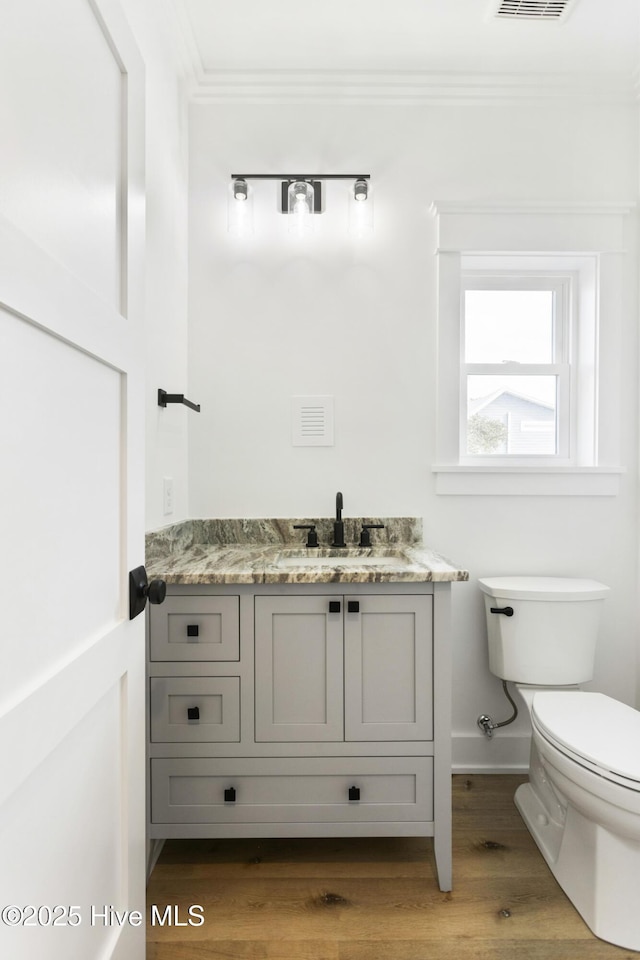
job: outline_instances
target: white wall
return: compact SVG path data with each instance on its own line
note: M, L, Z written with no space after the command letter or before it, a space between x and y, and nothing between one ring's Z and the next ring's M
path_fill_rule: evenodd
M146 339L147 349L146 394L147 443L146 454L146 529L151 530L188 517L187 456L188 420L186 408L175 406L160 408L157 403L157 388L189 396L187 368L188 173L187 102L188 90L187 71L181 59L177 40L179 34L172 5L168 0L121 0L145 62L146 78L146 207L147 229L146 272ZM163 513L163 480L166 476L173 479L174 509L170 516Z
M616 200L634 198L637 192L637 122L632 106L547 104L379 107L192 105L190 128L190 269L189 386L203 412L190 420L190 511L192 516L329 516L337 489L344 491L345 515L422 515L428 544L471 570L470 584L455 584L454 723L458 761L463 766L526 763L526 726L522 720L487 743L476 730L476 716L485 711L500 719L509 712L498 681L488 673L478 575L523 573L573 574L599 578L613 587L600 645L595 686L624 700L633 702L636 648L637 437L638 433L636 264L629 264L619 373L624 386L622 434L625 472L617 498L436 496L431 466L435 461L436 362L435 223L427 211L432 200L471 199ZM277 209L275 184L256 184L256 235L241 243L226 234L226 193L231 172L327 172L372 173L377 227L372 238L358 242L346 236L346 185L331 184L319 235L302 245L289 238ZM332 448L293 448L290 439L290 396L315 393L335 395L336 441Z

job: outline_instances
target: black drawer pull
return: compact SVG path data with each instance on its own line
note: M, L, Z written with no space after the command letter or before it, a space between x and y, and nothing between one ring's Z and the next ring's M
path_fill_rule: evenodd
M199 637L199 625L189 624L187 627L187 637Z
M360 801L360 788L355 786L351 786L348 791L348 797L349 801Z
M236 792L235 788L231 787L224 790L224 798L225 802L236 802Z
M502 608L494 607L489 608L492 614L502 614L508 617L514 616L514 611L511 606L507 606Z
M191 707L187 709L188 720L200 720L200 714L199 707L195 707Z
M341 613L341 605L340 601L329 601L329 613Z
M360 607L359 601L351 601L351 600L347 602L347 611L350 613L359 613Z

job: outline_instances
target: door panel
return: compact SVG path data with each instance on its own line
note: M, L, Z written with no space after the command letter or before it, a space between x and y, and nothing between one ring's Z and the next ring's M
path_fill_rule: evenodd
M0 33L5 36L0 71L13 96L0 98L0 128L3 132L3 148L0 152L0 182L12 188L0 191L0 210L23 232L114 306L119 309L121 246L120 214L122 199L122 148L123 72L89 0L7 0L0 5Z
M0 496L4 511L0 582L3 617L0 633L0 735L3 757L0 810L0 904L77 905L83 923L78 927L1 927L0 952L17 960L116 960L143 960L144 926L90 923L90 906L144 911L144 622L128 620L128 570L144 562L143 455L144 100L142 64L117 0L8 0L0 9L0 115L6 135L0 157L0 386L2 463Z
M329 612L329 597L256 597L255 651L256 671L256 741L334 741L343 739L343 691L342 614Z
M39 766L35 768L3 807L0 838L5 864L11 863L11 903L20 904L78 906L82 922L77 928L69 925L55 928L56 946L71 960L81 960L99 955L115 932L101 923L92 931L90 905L112 902L115 892L120 902L127 898L123 886L123 854L119 826L122 810L121 778L124 767L121 746L110 733L121 726L122 700L119 681L80 720ZM6 938L6 956L28 956L23 941L28 934L31 956L56 956L51 950L51 927L44 926L31 928L14 927L2 930L3 947ZM88 745L101 758L98 766L87 762ZM33 875L33 864L37 856L42 864ZM90 805L91 817L86 816L85 805ZM55 889L55 905L49 898ZM51 789L52 782L60 785L55 791Z
M358 611L345 613L345 735L347 740L431 740L433 735L432 672L432 597L416 596L370 596L354 598L359 607Z
M119 621L120 558L122 549L121 458L121 376L117 371L23 320L1 310L0 320L3 337L12 346L0 354L0 381L15 415L6 418L4 429L3 488L19 508L7 512L3 534L12 545L11 565L23 574L19 595L13 594L5 625L12 652L0 675L0 698L45 676L55 665L83 645L87 636L105 633Z

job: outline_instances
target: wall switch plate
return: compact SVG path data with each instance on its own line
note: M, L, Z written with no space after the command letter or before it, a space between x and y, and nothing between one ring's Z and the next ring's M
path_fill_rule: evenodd
M174 511L174 489L173 485L174 483L173 478L164 477L163 480L163 511L164 515L171 515Z

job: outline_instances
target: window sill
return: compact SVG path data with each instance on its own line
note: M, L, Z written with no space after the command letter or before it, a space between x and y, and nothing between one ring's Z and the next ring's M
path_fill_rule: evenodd
M555 496L615 496L619 493L620 477L624 470L619 467L587 467L478 465L440 464L431 469L436 475L436 494L442 495Z

